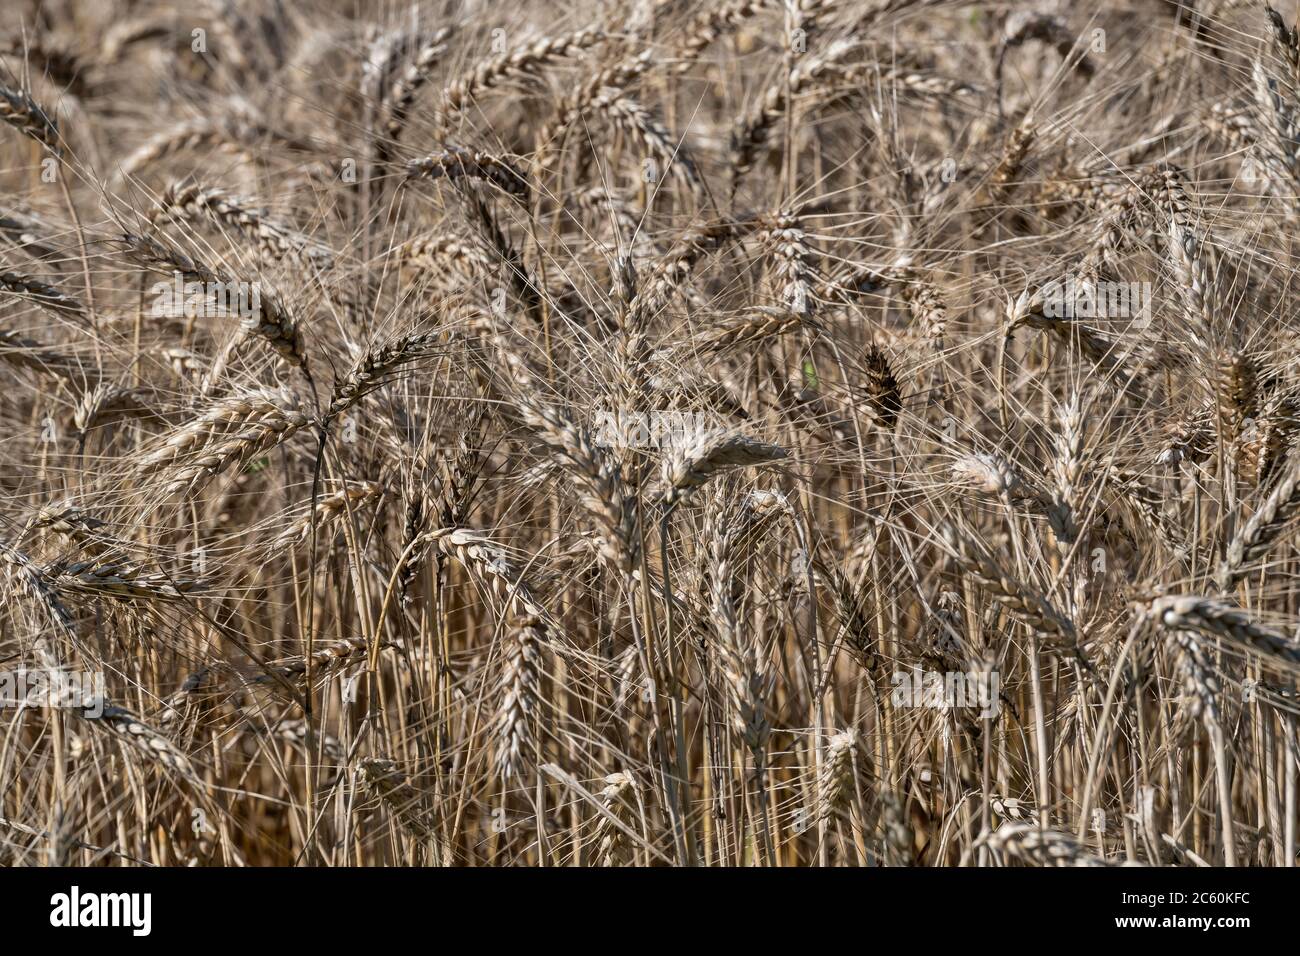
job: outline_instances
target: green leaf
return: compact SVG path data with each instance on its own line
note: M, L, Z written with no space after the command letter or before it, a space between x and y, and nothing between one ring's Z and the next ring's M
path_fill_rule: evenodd
M819 390L819 379L814 365L811 359L805 359L802 364L802 369L805 389Z

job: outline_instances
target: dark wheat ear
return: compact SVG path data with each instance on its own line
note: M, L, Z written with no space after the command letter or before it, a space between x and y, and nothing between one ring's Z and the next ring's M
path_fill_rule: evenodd
M55 121L35 101L26 91L13 89L0 84L0 120L37 142L57 156L62 150L60 135Z
M1300 666L1300 644L1289 637L1252 619L1248 613L1211 598L1191 595L1161 597L1152 602L1146 612L1150 619L1169 629L1190 629L1218 637L1238 649L1253 650L1265 660L1286 665L1293 669Z
M457 147L449 149L410 161L407 165L408 176L412 178L439 179L444 178L450 181L473 179L489 183L526 203L530 192L525 176L510 160L484 152L473 152Z
M893 432L902 408L902 397L901 388L886 353L877 345L873 344L868 350L865 364L867 375L867 402L878 417L884 429Z
M12 272L0 272L0 293L6 293L27 300L59 317L85 319L85 306L79 301L49 284L31 277Z
M1250 570L1249 565L1267 554L1300 508L1300 462L1293 461L1290 467L1246 521L1239 526L1228 546L1225 557L1218 570L1218 584L1226 592Z
M400 369L428 355L434 347L445 341L444 332L410 334L368 349L360 355L353 366L334 386L332 398L326 412L326 419L334 419L358 403L368 394L383 386L390 376Z

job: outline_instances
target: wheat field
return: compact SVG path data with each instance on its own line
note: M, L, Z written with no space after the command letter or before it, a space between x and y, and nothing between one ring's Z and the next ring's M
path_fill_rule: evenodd
M1297 859L1300 441L1300 46L1291 3L1152 0L1010 3L921 0L524 0L208 0L196 3L13 1L0 33L0 862L16 866L1295 866Z

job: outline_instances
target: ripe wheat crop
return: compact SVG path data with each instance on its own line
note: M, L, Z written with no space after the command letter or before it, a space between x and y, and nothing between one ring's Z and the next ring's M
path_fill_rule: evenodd
M950 0L599 0L503 4L395 0L64 3L13 0L0 36L0 862L18 865L839 866L1296 865L1300 635L1300 50L1294 8L1233 0L1003 3Z

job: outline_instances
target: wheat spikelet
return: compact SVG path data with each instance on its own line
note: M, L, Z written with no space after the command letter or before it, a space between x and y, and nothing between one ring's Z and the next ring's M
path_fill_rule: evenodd
M1116 344L1084 325L1072 315L1049 317L1041 311L1044 305L1039 294L1030 295L1027 290L1013 305L1009 311L1007 330L1009 334L1022 325L1048 330L1108 371L1118 366L1114 356L1118 350Z
M719 6L700 13L687 29L685 38L681 41L676 51L679 62L675 68L677 72L685 72L690 69L693 61L725 31L733 29L743 21L757 15L766 5L765 0L727 0Z
M274 738L288 742L301 749L305 748L308 740L308 726L305 720L297 719L295 720L282 720L272 727L269 732ZM342 763L345 757L345 751L340 741L334 735L317 733L315 736L325 758L337 767ZM263 732L262 727L252 726L253 732Z
M207 218L216 223L229 226L253 241L264 255L273 260L291 257L320 269L329 269L334 257L331 250L283 224L271 219L265 210L257 208L248 199L230 194L224 190L193 184L172 183L163 195L155 222L165 222L178 217L188 219Z
M310 654L310 670L313 678L326 678L355 669L366 662L371 650L369 642L361 638L350 638L334 642L325 647ZM300 657L270 664L272 672L296 682L304 680L309 670L307 657ZM255 679L257 683L266 683L272 679L268 675L263 675ZM392 645L387 641L379 643L381 649Z
M733 193L740 179L752 169L756 156L795 98L813 92L831 80L847 80L837 68L841 60L859 48L859 42L854 39L843 39L835 42L818 55L804 58L795 65L787 78L770 86L747 115L738 122L731 135L730 159Z
M185 777L192 777L194 772L190 759L176 747L171 740L126 708L104 704L98 716L82 715L95 729L105 731L134 748L152 761Z
M1207 405L1199 408L1166 428L1168 438L1167 443L1155 459L1156 464L1164 466L1175 466L1184 461L1199 463L1205 461L1211 454L1213 437L1211 432L1212 418Z
M537 137L538 149L534 161L535 168L544 168L549 165L549 155L568 130L590 112L598 97L603 95L616 96L648 71L654 63L654 53L650 50L644 50L631 57L623 57L600 69L571 96L567 96L557 105L556 118L540 131Z
M620 829L612 825L607 817L601 815L597 820L594 841L596 847L595 860L596 865L607 867L617 867L630 865L634 858L626 836ZM623 772L617 772L604 777L605 785L598 794L603 808L622 823L629 823L631 816L628 801L635 791L635 783L631 776Z
M18 575L24 592L29 595L48 617L55 627L66 633L74 633L75 627L72 616L65 604L55 582L25 554L0 541L0 561L4 564L7 581L14 573Z
M326 412L326 419L334 419L354 406L368 394L381 387L393 372L426 356L431 348L442 340L440 333L414 333L370 348L360 355L353 366L334 387L332 397Z
M66 592L126 601L141 600L162 600L181 601L187 595L203 589L205 585L200 581L159 571L148 571L138 565L124 562L105 564L90 562L75 562L66 564L58 564L50 569L50 578Z
M148 166L156 164L179 153L214 147L229 152L243 151L260 142L302 152L310 148L307 144L261 123L237 116L213 116L184 122L151 138L123 160L115 170L115 182L126 180Z
M443 90L443 101L434 123L440 127L445 126L451 115L463 109L468 102L484 91L493 88L508 79L536 76L542 68L557 60L574 57L607 38L601 30L588 29L556 37L541 37L481 61L466 75Z
M628 308L630 322L635 325L663 307L674 293L689 281L702 257L743 234L752 224L743 220L723 219L698 224L685 231L672 251L661 261L657 262Z
M399 139L406 125L410 111L420 92L428 82L435 67L447 49L447 43L456 31L456 26L445 26L438 29L420 48L406 69L392 84L385 99L388 115L386 123L386 132L395 141Z
M362 509L382 495L384 487L375 482L351 483L339 490L322 496L314 502L314 528L326 528L344 519L349 512ZM306 513L298 517L276 537L270 548L274 553L301 544L310 538L313 527L313 506L309 504L304 510Z
M1056 610L1047 600L1013 577L981 545L949 526L944 531L944 540L949 550L964 570L990 590L991 596L1011 613L1045 639L1045 647L1068 650L1077 649L1077 638L1073 624Z
M952 475L961 487L987 495L1007 500L1023 497L1029 493L1023 478L1013 464L996 454L974 453L960 457L952 465Z
M1300 664L1300 649L1295 642L1276 631L1253 621L1247 613L1207 597L1187 595L1156 598L1145 610L1146 615L1166 628L1177 629L1193 629L1225 639L1239 648L1253 650L1267 660L1293 665Z
M72 416L75 429L84 436L93 427L126 418L150 417L152 410L144 400L145 392L141 389L131 388L100 383L83 394Z
M769 674L765 648L745 635L739 618L745 566L765 522L783 502L775 504L764 497L750 496L732 508L724 507L711 523L706 577L709 621L717 637L716 648L732 730L751 755L756 773L762 781L767 765L767 746L772 728L768 716Z
M1203 345L1216 322L1218 310L1217 287L1217 262L1204 234L1195 226L1191 201L1183 185L1180 172L1171 167L1163 170L1162 197L1169 220L1169 257L1179 281L1179 289L1193 341Z
M540 404L521 396L514 400L518 415L570 474L581 492L580 502L602 530L602 553L613 565L630 573L639 549L634 537L636 518L635 502L627 495L617 466L567 414L556 408ZM519 385L525 387L533 383L532 374L520 356L499 339L501 357Z
M378 757L365 757L358 763L358 773L366 788L385 805L407 833L420 840L436 840L437 831L429 813L423 808L424 800L422 794L411 785L405 773L401 771L394 760Z
M542 715L542 646L546 638L542 621L533 616L521 616L513 621L507 641L499 684L494 731L496 739L496 768L504 779L527 777L537 761L540 745L534 730Z
M437 235L412 238L395 249L395 257L405 270L418 270L417 277L423 281L427 280L432 286L450 293L471 283L484 282L499 271L500 262L495 253L483 243L465 239L455 235Z
M420 540L432 543L441 553L454 558L472 575L490 591L515 607L518 614L531 615L549 627L553 619L535 597L534 593L512 561L483 533L466 528L440 528L421 535Z
M142 475L160 475L167 483L166 488L169 493L193 489L233 464L246 462L254 456L277 446L308 425L309 421L304 413L284 403L281 397L270 393L255 392L219 400L192 421L173 432L162 443L139 460L137 468Z
M1261 487L1268 487L1293 450L1298 423L1300 423L1300 408L1293 397L1285 392L1279 391L1269 397L1261 412L1260 425L1262 432L1258 438L1258 446L1255 455L1255 474L1257 482Z
M1102 867L1112 865L1103 859L1087 852L1072 835L1052 830L1042 829L1033 824L1007 822L981 841L996 853L1036 866L1069 867Z
M591 100L591 110L609 117L615 126L641 144L658 163L662 163L669 174L676 177L692 190L701 190L703 184L694 162L682 145L647 108L616 87L604 87Z
M1077 538L1079 531L1077 517L1079 513L1085 436L1084 425L1084 412L1080 395L1075 391L1058 409L1059 430L1056 437L1056 454L1053 460L1053 476L1055 480L1051 505L1048 510L1048 517L1063 557L1068 553L1069 547Z
M661 501L665 507L672 507L723 470L767 463L786 457L785 449L736 433L717 432L700 437L665 460L663 474L665 489Z
M1033 113L1029 111L1012 130L1007 138L1000 158L988 175L986 190L990 200L995 204L1004 202L1010 189L1014 184L1021 170L1027 156L1037 137L1037 120Z
M819 562L816 570L818 582L831 594L833 608L841 626L835 640L843 639L860 665L869 672L879 661L873 646L873 631L870 609L865 588L857 586L852 578L839 568Z
M822 766L818 787L817 815L819 819L827 821L834 819L852 797L853 787L854 763L859 744L857 732L851 729L834 734L827 743L825 761Z
M759 307L736 321L732 321L709 330L696 344L703 353L715 353L777 337L802 328L808 323L801 314L785 309Z
M1248 564L1267 554L1300 506L1300 464L1294 461L1250 517L1239 526L1227 548L1225 558L1219 570L1219 584L1225 591L1244 575Z
M934 347L941 347L947 328L947 306L941 293L931 277L927 277L914 268L904 267L890 269L886 276L899 287L900 292L912 315L925 331Z
M102 546L100 529L105 527L106 523L81 509L70 501L65 501L43 506L38 510L24 530L24 536L33 530L49 529L74 541L83 550L97 546Z
M1174 631L1171 637L1177 649L1184 670L1186 697L1191 703L1185 715L1190 719L1201 719L1208 729L1214 731L1221 727L1222 715L1220 703L1221 686L1214 666L1204 646L1192 631Z
M1223 424L1225 439L1229 444L1240 437L1244 421L1257 416L1257 386L1254 365L1248 357L1234 350L1221 358L1217 370L1218 374L1217 391L1220 419Z
M812 291L819 280L810 263L812 256L807 244L807 237L797 216L788 210L777 215L761 234L763 241L771 245L776 267L776 278L779 283L777 296L791 312L805 318L810 317L813 311Z
M155 237L126 233L121 240L128 255L146 268L166 274L170 273L205 284L205 293L219 301L235 296L248 307L248 314L241 318L242 327L268 345L289 364L299 369L310 381L310 374L299 322L273 293L259 282L247 282L222 274Z
M1300 52L1295 31L1287 27L1281 16L1267 5L1265 9L1270 30L1272 64L1262 57L1251 64L1255 99L1263 118L1263 125L1269 134L1269 163L1278 166L1293 183L1300 175L1300 107L1296 98L1300 90Z

